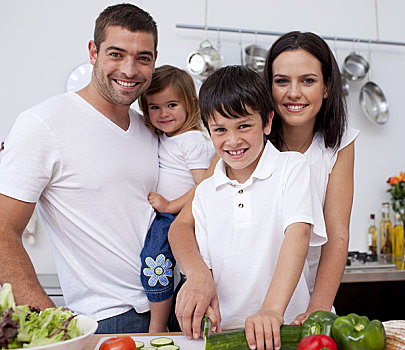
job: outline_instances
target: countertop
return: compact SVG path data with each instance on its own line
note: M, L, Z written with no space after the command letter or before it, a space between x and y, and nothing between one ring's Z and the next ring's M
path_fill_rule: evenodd
M393 264L370 262L366 263L357 263L350 266L346 266L342 280L342 283L374 282L402 281L405 281L405 270L396 270L395 265Z

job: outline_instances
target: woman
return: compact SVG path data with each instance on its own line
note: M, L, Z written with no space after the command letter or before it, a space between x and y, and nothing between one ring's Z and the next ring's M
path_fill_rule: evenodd
M315 34L309 33L291 32L280 37L272 46L268 54L264 71L264 78L271 91L276 110L270 138L274 145L282 151L297 151L304 154L310 166L313 190L323 205L325 222L329 241L321 248L311 246L307 258L310 270L307 281L312 295L306 314L298 315L294 323L302 323L314 310L331 310L344 271L347 255L349 236L349 225L353 194L354 141L359 131L347 127L346 108L339 69L332 53L325 41Z
M309 288L313 291L307 312L296 317L294 324L302 323L313 310L331 310L335 296L343 274L347 254L349 235L349 224L353 194L354 142L359 132L347 127L346 108L339 69L331 51L323 39L312 33L291 32L280 37L272 46L268 54L264 71L265 79L272 93L276 109L270 140L282 151L297 151L303 153L310 164L314 195L318 196L324 207L324 215L329 242L323 246L322 251L311 249L308 256L309 273L306 277ZM174 222L169 233L169 239L174 255L187 277L187 281L178 295L176 311L183 332L190 337L199 337L201 320L208 304L208 312L215 328L219 329L220 315L215 287L209 271L200 257L197 244L193 235L194 225L190 202Z

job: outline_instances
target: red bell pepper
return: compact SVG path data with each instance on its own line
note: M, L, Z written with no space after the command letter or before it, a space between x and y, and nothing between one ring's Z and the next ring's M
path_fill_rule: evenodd
M302 338L298 345L297 350L320 350L324 349L331 350L338 350L337 346L334 340L330 337L326 335L322 334L318 334L316 335L307 336L303 338Z

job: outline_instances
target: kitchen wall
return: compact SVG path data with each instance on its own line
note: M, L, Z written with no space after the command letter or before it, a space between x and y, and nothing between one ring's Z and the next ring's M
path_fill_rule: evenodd
M80 1L40 0L1 0L0 5L0 65L1 69L0 104L2 111L0 121L0 141L6 137L18 113L53 95L64 92L66 79L70 71L78 65L88 61L87 43L92 37L95 19L103 9L115 1L95 0ZM328 42L336 53L340 65L348 53L354 49L366 57L371 53L372 79L381 86L389 102L390 120L385 126L374 125L363 116L358 103L360 83L352 83L348 101L351 125L361 130L356 146L355 193L351 224L350 250L367 250L366 235L369 214L375 212L378 221L380 217L380 203L388 199L386 179L405 169L405 146L404 142L405 116L402 108L403 86L405 79L405 47L361 44L353 42L332 41ZM249 0L208 0L207 25L216 26L282 32L293 30L312 31L320 35L372 39L377 39L374 0L305 0ZM176 24L204 25L205 0L159 0L147 1L131 1L141 6L152 14L159 26L159 52L157 65L172 64L184 68L187 55L198 47L204 36L204 31L177 29ZM405 11L405 2L401 0L378 0L379 39L405 42L405 29L403 19ZM268 48L276 38L270 36L209 32L205 36L214 43L220 45L225 64L240 64L238 41L244 46L255 43ZM26 245L38 272L45 273L54 272L51 254L44 231L39 223L35 245Z

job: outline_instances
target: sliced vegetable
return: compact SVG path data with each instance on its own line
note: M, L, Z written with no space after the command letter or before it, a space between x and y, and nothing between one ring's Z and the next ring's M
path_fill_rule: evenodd
M142 350L157 350L157 348L155 347L142 347Z
M178 350L181 348L178 346L173 344L171 345L166 345L159 347L158 346L158 350Z
M208 335L205 339L205 350L249 350L249 347L247 343L244 329L235 329L237 330L225 331ZM301 339L301 335L302 325L282 325L280 328L281 348L287 350L296 350L298 344Z
M329 350L338 350L336 343L332 338L324 334L316 334L318 335L314 335L306 336L302 338L298 345L297 350L324 350L322 349Z
M100 350L136 350L137 348L135 344L135 341L129 336L117 336L119 337L114 337L106 339L101 345L99 349Z
M144 346L144 342L135 340L136 349L145 349Z
M334 322L338 317L335 313L319 310L321 311L316 311L310 314L308 318L303 324L301 335L303 337L310 336L308 335L324 334L330 337L332 336L332 326Z
M339 350L383 350L385 345L386 336L383 324L378 320L374 320L370 321L366 316L362 316L352 313L349 315L337 318L333 324L332 329L333 337L337 344Z
M165 345L170 345L174 344L174 342L171 338L167 337L160 337L158 338L153 339L150 341L150 345L155 347L159 347L159 348Z

